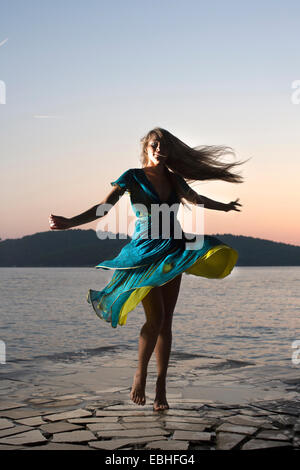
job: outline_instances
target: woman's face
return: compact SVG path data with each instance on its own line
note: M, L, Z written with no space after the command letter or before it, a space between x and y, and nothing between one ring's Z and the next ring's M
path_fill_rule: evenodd
M149 140L147 146L148 164L152 165L150 164L156 165L160 163L164 163L168 155L168 151L167 147L162 140L155 136L151 136Z

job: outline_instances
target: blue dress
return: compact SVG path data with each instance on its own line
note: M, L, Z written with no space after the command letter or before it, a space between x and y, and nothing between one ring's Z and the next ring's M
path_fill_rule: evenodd
M185 242L192 242L186 238L176 217L179 207L180 199L174 190L167 201L162 202L142 168L134 168L126 171L116 180L110 183L125 188L130 197L132 208L136 217L135 228L131 241L126 245L114 259L104 261L97 265L97 269L111 269L115 271L109 283L100 291L89 289L87 297L87 301L91 304L97 316L109 323L115 328L118 324L125 325L128 313L134 309L153 287L163 285L182 273L191 274L208 278L223 278L229 275L237 261L238 257L238 252L215 237L204 234L198 248L187 248L191 246ZM163 215L163 219L168 221L169 230L166 237L163 220L154 226L154 221L151 205L166 204L167 209L173 205L174 210L168 211L168 219ZM175 176L184 190L190 188L183 178L176 174Z

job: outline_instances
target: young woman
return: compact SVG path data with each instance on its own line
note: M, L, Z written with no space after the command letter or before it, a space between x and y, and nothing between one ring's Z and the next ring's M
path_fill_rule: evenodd
M134 233L131 240L114 259L104 261L95 267L115 270L110 283L101 291L89 290L87 298L97 315L115 327L126 324L127 314L141 302L144 308L146 320L139 335L138 364L130 395L131 400L138 405L145 405L145 390L148 364L153 351L155 351L157 367L156 395L153 406L155 412L169 408L166 396L166 379L172 340L172 320L183 272L209 278L223 278L231 273L239 255L234 249L212 236L204 235L201 246L191 249L183 232L181 237L175 236L176 216L180 203L184 199L196 205L200 204L209 209L225 211L240 211L238 199L227 203L218 202L198 194L186 183L186 178L189 182L199 180L222 180L234 183L242 183L242 177L231 172L232 168L245 162L224 163L218 159L227 153L233 153L231 147L217 146L204 146L191 148L165 129L155 127L141 139L142 147L142 168L135 168L127 170L115 181L111 183L114 187L104 200L85 212L72 218L50 215L49 220L51 230L67 229L99 219L99 210L105 204L114 205L126 191L130 194L131 204L137 218ZM171 209L168 213L164 212L163 221L167 220L170 230L166 237L162 232L160 221L157 228L157 217L152 216L154 207L159 210L163 207ZM153 227L157 230L155 237L151 236Z

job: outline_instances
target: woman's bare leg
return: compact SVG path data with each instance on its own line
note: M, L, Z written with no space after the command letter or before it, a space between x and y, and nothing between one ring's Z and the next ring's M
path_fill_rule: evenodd
M139 405L145 405L146 401L145 396L145 390L148 364L154 349L160 329L161 329L164 318L164 303L161 288L159 287L153 287L142 301L146 317L146 321L141 330L139 339L138 360L138 367L134 379L130 397L133 402Z
M181 282L182 274L181 274L166 284L160 287L163 297L165 314L163 323L156 342L155 351L157 363L157 371L156 396L154 402L153 409L156 411L167 409L169 408L166 396L166 379L172 341L172 323L173 315L179 292Z

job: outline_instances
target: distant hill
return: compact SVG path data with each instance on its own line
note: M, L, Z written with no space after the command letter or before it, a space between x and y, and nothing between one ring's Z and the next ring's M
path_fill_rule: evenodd
M64 231L48 231L25 236L19 239L7 239L0 242L0 267L94 267L102 261L113 258L118 254L125 244L130 241L130 237L123 239L110 239L100 240L94 230L73 229ZM227 234L212 234L238 251L239 255L237 266L300 266L300 246L291 245L253 237Z

